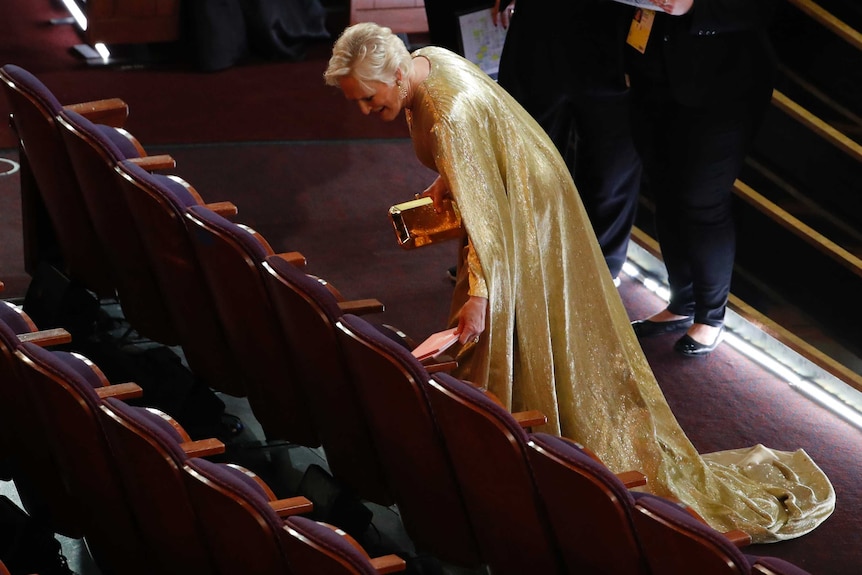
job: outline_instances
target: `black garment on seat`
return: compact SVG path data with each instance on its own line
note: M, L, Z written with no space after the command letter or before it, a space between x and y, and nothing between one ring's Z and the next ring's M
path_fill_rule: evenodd
M326 27L326 11L319 0L191 0L189 15L197 66L204 71L216 71L232 66L245 57L252 55L268 59L300 60L304 58L308 40L326 39L330 37Z
M247 0L242 3L245 18L249 47L253 53L268 59L300 60L304 58L308 40L326 39L330 37L325 25L326 11L318 0Z
M248 51L248 47L243 12L239 0L192 0L188 5L192 43L197 67L204 71L215 71L230 67L239 61Z
M59 542L52 531L35 520L6 496L0 496L0 559L12 575L25 575L36 573L43 575L74 575L68 567Z
M62 328L67 330L75 340L84 340L95 334L100 302L95 295L79 283L71 280L55 267L45 262L41 262L35 271L24 298L23 309L40 329Z

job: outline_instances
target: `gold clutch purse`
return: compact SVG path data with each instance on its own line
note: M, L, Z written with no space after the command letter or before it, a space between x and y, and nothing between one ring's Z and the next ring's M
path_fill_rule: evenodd
M439 242L462 237L461 221L460 214L454 202L447 202L448 209L440 214L436 212L430 197L422 197L407 202L396 204L389 209L389 216L394 228L397 240L400 246L406 249L412 249Z

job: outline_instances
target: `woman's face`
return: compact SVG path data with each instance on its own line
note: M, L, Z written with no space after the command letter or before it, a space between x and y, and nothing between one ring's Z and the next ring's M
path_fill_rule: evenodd
M363 114L378 114L383 121L393 121L401 111L402 102L397 85L390 86L381 82L369 82L369 88L363 88L353 76L346 76L339 81L340 87L346 98L356 102Z

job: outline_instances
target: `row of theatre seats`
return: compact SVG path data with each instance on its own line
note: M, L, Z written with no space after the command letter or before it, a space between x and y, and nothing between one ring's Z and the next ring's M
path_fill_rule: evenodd
M170 157L149 157L126 131L88 120L82 112L106 109L104 103L62 107L38 78L10 64L0 70L21 144L22 163L49 212L65 262L64 272L96 293L117 296L129 323L140 333L162 343L181 346L192 372L213 389L247 399L267 438L323 449L333 476L367 502L395 507L415 548L451 565L505 575L568 573L645 574L804 574L801 569L781 559L743 554L746 534L716 532L683 504L643 492L644 477L637 470L615 475L585 446L532 429L546 421L540 412L510 413L490 393L448 375L445 363L421 363L410 352L411 343L396 330L361 317L384 309L376 300L347 301L328 283L308 273L301 253L276 254L262 236L238 222L231 203L206 204L187 181L158 172L174 166ZM313 505L303 498L280 499L251 471L210 459L225 448L217 439L192 440L166 413L126 403L142 393L137 385L111 381L86 357L46 348L64 340L63 331L39 332L22 310L8 304L1 307L3 439L27 511L47 517L58 533L85 538L93 556L113 573L292 574L387 573L405 569L405 561L391 555L372 559L349 536L303 517Z

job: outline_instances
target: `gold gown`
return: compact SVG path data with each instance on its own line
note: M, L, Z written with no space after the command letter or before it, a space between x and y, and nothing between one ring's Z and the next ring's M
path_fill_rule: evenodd
M540 126L499 86L475 65L445 49L428 46L413 53L431 61L430 75L416 88L408 118L417 158L444 178L459 206L466 231L480 263L489 300L489 317L486 330L473 353L464 354L461 377L486 386L512 410L541 409L548 417L547 431L571 438L593 449L612 471L640 470L648 477L648 491L677 498L690 505L718 530L742 529L760 543L793 538L812 530L834 511L835 495L829 480L804 451L780 452L763 446L699 455L673 416L635 336L569 172L559 154ZM459 308L467 294L457 295L452 309Z

